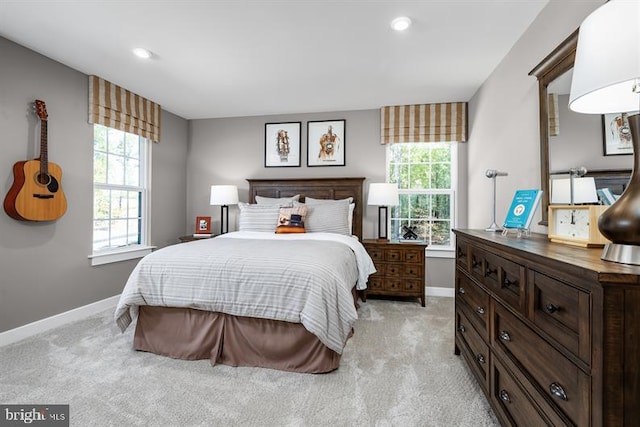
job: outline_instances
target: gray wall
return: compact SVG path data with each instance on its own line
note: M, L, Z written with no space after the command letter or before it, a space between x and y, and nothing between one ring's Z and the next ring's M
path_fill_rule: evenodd
M583 0L579 1L551 0L471 100L469 105L470 125L468 180L468 227L473 228L484 228L490 223L492 212L492 182L483 175L486 169L493 168L508 172L510 176L498 178L497 219L502 222L516 189L540 188L538 84L536 78L527 74L560 43L574 31L589 14L604 2L603 0ZM547 228L536 224L541 220L539 210L534 219L533 231L547 233Z
M0 332L119 294L137 261L133 260L95 267L89 265L92 241L92 127L88 122L88 76L0 37L0 135L2 150L0 161L0 178L3 199L13 182L12 166L15 162L38 157L40 140L39 121L30 108L35 99L45 100L48 116L49 160L60 165L63 170L62 187L68 200L68 211L58 221L50 223L17 222L4 213L0 214ZM152 184L153 189L151 243L160 246L175 242L177 237L183 233L186 214L186 165L188 130L187 121L164 111L162 117L162 143L153 145Z

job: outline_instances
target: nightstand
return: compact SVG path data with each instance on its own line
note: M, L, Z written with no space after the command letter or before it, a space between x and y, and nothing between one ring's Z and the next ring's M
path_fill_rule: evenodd
M380 241L372 239L364 239L362 242L373 261L377 272L369 277L367 289L364 294L364 301L368 295L374 295L414 297L419 299L423 308L425 304L425 249L428 245L423 242Z
M195 237L192 235L183 235L185 236L181 236L177 239L179 239L180 243L188 242L198 240L208 239L216 236L217 235L212 235L208 237Z

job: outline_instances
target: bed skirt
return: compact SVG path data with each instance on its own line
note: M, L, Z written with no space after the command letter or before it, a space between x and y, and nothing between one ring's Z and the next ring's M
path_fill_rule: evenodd
M308 331L300 324L274 320L243 317L186 308L177 308L153 306L140 306L134 339L134 349L179 359L190 360L210 359L212 365L221 364L233 366L256 367L263 367L287 371L309 373L326 373L338 368L341 355L322 344L317 337Z

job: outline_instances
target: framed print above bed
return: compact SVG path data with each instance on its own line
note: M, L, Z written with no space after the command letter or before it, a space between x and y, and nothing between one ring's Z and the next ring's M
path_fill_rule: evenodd
M300 155L301 141L300 143L301 126L301 122L291 122L287 123L265 123L265 167L300 167L301 163Z
M307 166L311 167L316 166L345 166L345 132L346 120L340 120L318 121L309 121L307 124Z
M605 156L620 155L629 155L633 154L631 130L627 116L639 113L637 112L632 112L630 113L612 113L602 115L603 133L603 147Z

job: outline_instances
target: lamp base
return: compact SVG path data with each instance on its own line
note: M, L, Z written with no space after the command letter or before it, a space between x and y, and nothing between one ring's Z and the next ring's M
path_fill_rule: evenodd
M601 258L603 260L625 264L640 265L640 246L622 244L610 243L605 245Z
M501 232L502 230L502 228L498 226L494 221L489 227L485 228L485 231L490 232Z

